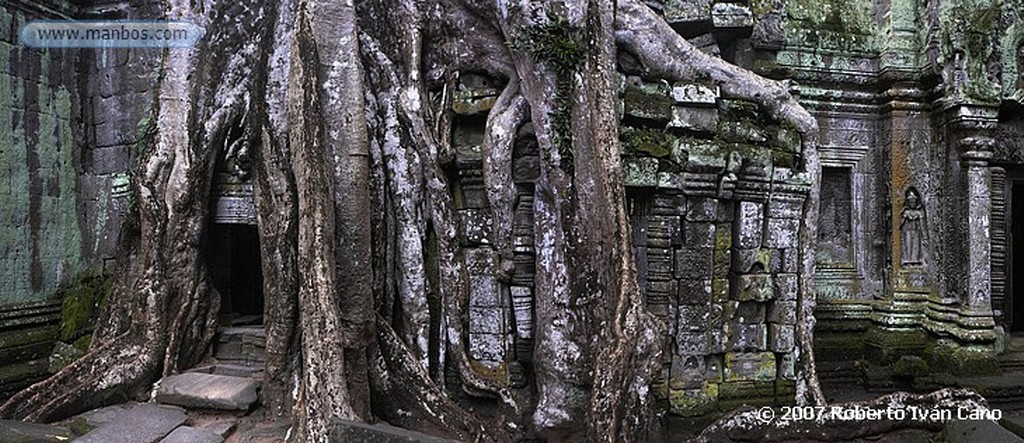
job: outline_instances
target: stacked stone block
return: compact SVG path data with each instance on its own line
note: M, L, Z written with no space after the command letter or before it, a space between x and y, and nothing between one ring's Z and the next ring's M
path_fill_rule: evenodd
M650 312L666 319L669 329L666 360L659 387L673 414L700 415L748 401L773 402L791 397L794 363L798 243L803 201L808 189L801 176L791 173L800 149L794 134L764 116L750 103L720 98L718 89L702 85L651 83L628 77L624 82L623 127L624 171L631 201L631 222L643 227L634 226L634 245L640 278Z

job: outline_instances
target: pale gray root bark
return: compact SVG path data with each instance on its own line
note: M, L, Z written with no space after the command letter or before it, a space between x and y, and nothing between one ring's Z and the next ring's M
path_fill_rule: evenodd
M460 441L485 442L501 442L510 440L501 427L486 427L475 417L453 402L429 377L394 331L386 319L377 316L377 336L375 357L371 363L371 383L374 394L373 410L375 415L394 425Z
M401 68L384 53L372 36L363 35L362 44L371 68L371 79L378 93L375 101L385 123L382 129L385 147L391 140L409 140L407 145L394 147L412 151L409 156L425 159L420 164L425 190L416 192L424 198L414 204L423 214L429 215L437 241L438 292L441 298L442 339L445 343L446 357L451 359L460 376L464 389L471 395L496 395L513 408L517 407L508 390L495 381L479 375L470 361L465 340L466 335L464 319L467 311L469 290L465 264L458 242L458 227L447 180L440 164L442 148L439 135L432 132L425 119L427 97L418 73L420 64L420 33L415 5L403 3L399 9L408 44L403 51L406 65ZM393 120L401 125L386 125Z
M638 0L619 0L616 37L620 46L634 55L654 74L670 80L694 80L698 78L707 78L722 88L723 94L756 102L775 119L791 123L801 135L804 173L812 186L804 206L800 240L801 277L798 302L797 335L798 347L797 402L802 405L807 404L822 405L826 402L817 379L813 348L813 338L815 294L813 280L815 265L814 252L817 240L817 224L820 189L820 163L817 152L818 126L816 120L792 96L784 83L764 78L701 51L674 32L668 24Z
M344 349L335 280L335 197L330 162L325 144L323 122L320 118L321 106L318 52L308 19L308 4L299 3L293 37L288 93L286 97L290 127L289 142L293 152L292 168L298 196L299 221L298 225L299 321L302 344L302 360L300 387L296 401L298 427L291 435L291 440L299 442L324 442L331 430L331 418L358 419L351 406L345 372Z
M618 133L619 128L615 110L616 103L615 70L616 48L614 36L614 2L610 0L590 1L587 25L596 48L588 53L580 91L575 95L581 99L574 112L574 132L578 140L574 145L575 159L584 159L593 155L593 161L576 165L575 172L580 194L578 205L593 205L590 211L580 211L580 224L597 225L596 220L608 220L601 230L591 231L583 243L592 247L598 245L607 251L593 250L597 254L608 254L606 259L588 262L607 286L608 294L602 298L604 315L597 316L597 335L605 345L599 347L595 361L594 383L590 401L588 441L628 442L652 440L660 426L655 419L654 398L649 387L660 367L661 355L661 338L666 334L665 325L648 312L638 284L625 199L625 190ZM604 237L603 245L599 240L596 236Z
M540 174L535 184L534 217L536 264L534 281L535 307L535 337L534 362L538 400L531 418L534 429L542 438L560 440L581 439L586 429L580 426L586 416L586 405L591 376L586 334L579 330L583 316L572 307L571 281L569 276L566 230L566 201L572 193L570 177L560 167L561 155L553 140L552 115L556 108L554 101L559 78L525 54L513 53L512 58L520 83L521 90L530 107L530 114L541 155ZM513 17L503 24L505 35L511 36L520 31L512 24L518 22L525 26L532 24L530 17Z
M516 200L516 191L512 176L512 167L513 147L518 128L523 124L529 111L527 103L520 93L518 78L512 77L508 82L489 113L487 119L482 147L483 175L486 190L492 213L494 244L500 258L499 270L502 280L508 280L513 269L512 238L513 219Z
M336 291L341 311L341 330L344 343L347 380L353 409L362 420L370 420L370 394L368 376L367 347L374 339L374 311L370 200L369 142L364 109L364 71L361 63L355 9L350 2L310 0L307 7L316 12L309 17L319 56L322 102L322 116L328 152L332 155L334 188L339 193L334 200L336 225L335 230Z
M923 417L911 417L910 409L922 411L948 411L956 418L959 411L988 411L987 402L982 396L968 389L949 388L922 395L899 392L882 396L872 400L831 405L820 409L822 418L818 420L792 420L784 421L777 418L766 423L758 417L758 411L754 409L739 410L723 417L704 430L692 443L719 442L814 442L859 441L902 429L920 429L938 432L948 423L934 415ZM906 412L906 420L851 420L852 411L858 409L864 411L870 410L882 417L888 417L885 411L900 410Z
M264 325L266 340L264 381L261 392L262 403L272 417L284 416L292 413L294 400L291 394L300 343L296 326L298 321L298 209L294 175L291 166L291 152L288 145L289 134L286 101L291 60L290 55L296 1L286 0L278 3L275 26L270 31L274 44L264 63L266 76L263 100L254 100L253 122L265 122L258 149L254 153L254 200L257 210L257 220L260 238L261 267L264 279Z

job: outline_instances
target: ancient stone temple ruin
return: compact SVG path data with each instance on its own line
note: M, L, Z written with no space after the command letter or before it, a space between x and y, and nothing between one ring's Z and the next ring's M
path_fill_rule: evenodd
M892 388L927 382L934 374L985 375L1015 368L1007 343L1024 330L1024 38L1024 6L1019 1L899 0L648 0L679 34L709 53L770 78L786 80L819 123L820 180L813 182L799 134L751 102L728 96L709 82L670 83L649 74L628 54L619 55L620 137L633 251L647 308L668 324L661 372L655 387L663 408L678 416L696 416L725 411L740 405L792 402L797 358L796 332L806 198L820 188L814 291L816 296L814 344L823 383ZM0 9L0 247L0 398L46 376L81 350L117 257L120 227L132 204L127 187L154 90L159 53L143 49L32 49L18 43L18 30L30 20L130 18L151 12L128 2L34 2L11 0ZM510 271L495 246L492 206L484 186L482 148L486 118L502 89L501 80L462 71L453 103L455 168L449 171L470 287L466 347L478 373L513 389L526 389L533 376L535 293L534 183L541 163L530 123L519 128L513 156L515 203ZM236 320L258 329L265 308L251 176L245 174L244 158L227 155L216 166L206 258L226 324ZM443 377L442 351L433 349L433 375Z

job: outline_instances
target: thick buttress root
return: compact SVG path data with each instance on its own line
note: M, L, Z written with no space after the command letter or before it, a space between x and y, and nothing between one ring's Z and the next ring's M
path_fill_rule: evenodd
M107 345L94 349L57 373L45 380L17 393L0 407L0 417L30 421L49 421L99 406L113 398L129 398L147 389L151 379L156 373L157 362L154 355L143 346L130 340L125 336L113 340Z
M378 315L377 322L378 336L376 354L372 359L370 367L371 372L372 408L375 415L394 425L461 441L508 441L501 429L486 428L478 419L455 403L433 382L402 342L386 320Z

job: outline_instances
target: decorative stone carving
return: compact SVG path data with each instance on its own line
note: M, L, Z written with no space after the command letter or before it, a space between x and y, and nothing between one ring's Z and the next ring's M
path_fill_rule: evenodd
M925 214L920 195L914 187L910 187L906 192L901 224L900 228L901 234L901 265L920 265L922 261L923 238L925 233Z

